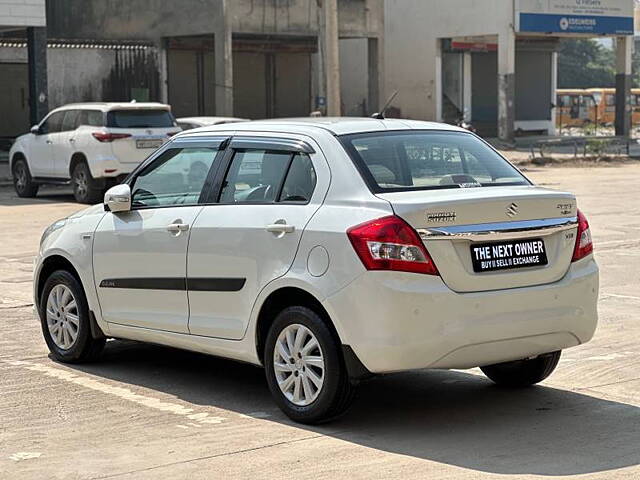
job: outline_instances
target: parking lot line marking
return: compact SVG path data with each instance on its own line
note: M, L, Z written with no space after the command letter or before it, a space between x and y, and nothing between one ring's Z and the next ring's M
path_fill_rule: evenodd
M636 300L640 301L640 297L634 296L616 294L608 293L601 293L601 295L600 295L602 299L610 297L615 298L627 299Z
M188 419L201 424L219 424L227 419L223 417L211 416L206 412L201 412L195 413L193 409L174 403L164 401L136 393L127 388L110 385L91 378L79 375L60 368L20 360L10 361L3 361L12 366L25 368L32 371L38 372L50 377L124 399L143 406L185 417Z

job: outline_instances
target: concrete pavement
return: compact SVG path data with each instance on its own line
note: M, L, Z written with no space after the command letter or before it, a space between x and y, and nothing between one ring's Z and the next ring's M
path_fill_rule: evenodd
M0 478L83 478L155 479L160 478L359 478L446 479L573 477L607 479L640 478L640 288L640 207L636 199L639 164L601 168L556 168L529 170L528 174L540 184L577 192L580 206L590 220L601 270L600 326L592 343L566 351L556 372L539 387L514 392L495 387L477 371L422 371L383 377L362 384L352 410L340 421L314 428L293 424L273 405L261 369L197 354L132 342L110 341L101 363L73 367L54 363L49 357L37 323L31 313L31 262L44 226L82 207L72 203L69 190L45 188L37 199L17 199L10 188L0 188L0 280Z

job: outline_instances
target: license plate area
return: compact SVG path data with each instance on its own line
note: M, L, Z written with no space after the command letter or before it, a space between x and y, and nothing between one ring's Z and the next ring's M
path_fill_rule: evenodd
M535 238L531 239L520 239L497 242L475 244L471 245L470 250L474 272L478 273L483 272L514 269L548 265L548 260L544 241L540 238Z
M161 139L137 139L136 142L136 148L141 149L147 149L158 148L163 144L163 140Z

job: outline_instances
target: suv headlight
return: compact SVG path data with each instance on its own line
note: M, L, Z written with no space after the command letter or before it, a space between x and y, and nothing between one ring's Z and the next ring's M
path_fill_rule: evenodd
M43 244L47 237L52 233L58 230L66 225L67 219L65 218L57 221L52 224L45 229L40 240L40 246L41 248Z

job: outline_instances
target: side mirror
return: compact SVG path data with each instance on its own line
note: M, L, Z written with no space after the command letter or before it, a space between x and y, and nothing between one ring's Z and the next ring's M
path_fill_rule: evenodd
M104 209L113 213L131 211L131 191L129 185L125 184L120 185L117 185L106 191L104 198Z
M30 132L35 135L39 135L40 133L40 129L39 125L34 125L30 128Z

